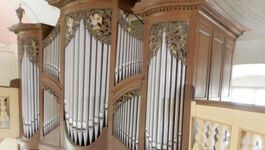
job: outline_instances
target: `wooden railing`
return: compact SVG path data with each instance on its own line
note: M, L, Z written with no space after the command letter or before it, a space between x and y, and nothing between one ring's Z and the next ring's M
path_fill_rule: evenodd
M241 146L240 144L241 150L264 150L265 148L265 136L258 133L257 133L250 131L243 131L242 130L240 138L241 137L242 138L241 141Z
M256 112L248 110L241 110L236 107L235 108L229 107L229 108L224 105L217 106L219 105L214 106L210 104L193 101L191 109L191 122L190 130L191 128L190 137L190 142L189 149L192 150L265 150L265 113L258 111Z
M12 87L0 86L0 139L7 138L14 138L19 136L19 101L18 94L19 96L19 91L17 87Z

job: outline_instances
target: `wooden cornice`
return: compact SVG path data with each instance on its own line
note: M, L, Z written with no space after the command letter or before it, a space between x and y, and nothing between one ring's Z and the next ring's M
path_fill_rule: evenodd
M205 16L209 16L213 18L218 21L218 23L225 27L238 37L238 36L242 35L245 30L244 26L243 26L236 21L228 14L213 0L204 0L206 1L202 3L199 10L199 13ZM209 18L208 18L209 20L211 19Z
M171 11L177 11L175 10L184 11L191 11L195 13L199 13L204 16L210 20L213 20L219 24L225 27L234 34L238 37L238 36L242 35L244 31L244 27L240 24L237 22L230 16L213 0L160 0L143 0L140 2L136 3L136 4L133 9L132 7L133 12L143 17L147 17L157 13Z
M13 32L17 34L20 32L29 31L52 31L50 30L54 27L48 25L39 23L35 24L23 23L17 23L19 24L12 25L12 26L8 28L11 32Z
M143 0L140 2L136 3L135 7L133 9L134 13L135 13L141 16L147 16L151 15L155 13L166 11L177 10L190 10L197 9L197 7L204 1L202 0Z
M51 5L55 7L60 8L71 2L77 1L79 0L48 0L46 1L50 4L48 5Z

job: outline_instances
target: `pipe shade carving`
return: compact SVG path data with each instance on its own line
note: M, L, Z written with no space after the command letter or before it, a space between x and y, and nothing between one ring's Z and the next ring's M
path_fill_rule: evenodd
M43 72L44 72L52 76L58 80L59 80L60 74L60 44L61 46L60 39L60 24L58 23L57 25L49 35L44 39L43 44Z
M39 47L39 44L37 39L35 38L24 38L20 39L19 47L18 50L19 50L18 54L19 56L19 60L21 61L24 54L24 51L26 51L28 59L33 63L36 64L38 64Z
M143 24L136 17L135 19L137 20L130 20L128 16L126 16L122 10L119 11L118 24L118 33L116 57L115 72L115 82L116 84L128 77L138 74L142 74L143 48L143 40L142 42L143 34Z
M130 92L129 92L124 95L120 98L114 103L114 112L113 117L114 115L113 131L113 135L117 138L131 150L136 150L138 149L139 137L139 124L140 112L141 94L141 90L135 90Z
M184 60L183 61L184 63L186 59L186 55L188 44L188 23L186 22L163 22L161 23L155 24L151 27L150 38L150 42L149 49L150 49L149 53L149 57L150 59L157 54L157 52L162 42L162 35L164 31L166 34L166 43L170 46L168 46L170 51L172 55L178 59Z
M99 136L103 128L107 126L107 125L109 90L110 52L111 48L109 44L110 36L110 22L109 17L111 11L107 9L105 10L94 10L82 11L84 13L71 13L74 14L79 14L80 22L76 22L73 24L78 25L75 29L75 34L70 33L66 37L68 38L74 36L70 40L65 49L65 92L64 96L66 125L68 134L75 143L81 146L86 146L94 142ZM91 16L98 21L98 25L94 24L93 26L89 25L91 28L87 28ZM69 21L70 18L68 14L65 19ZM104 32L104 36L99 32ZM81 17L90 17L85 19ZM68 29L65 31L68 33ZM109 29L106 29L107 26Z
M65 47L69 44L71 40L74 36L78 28L79 28L81 19L83 19L86 29L93 35L95 39L100 41L101 42L106 44L110 44L111 26L111 9L90 9L86 10L83 10L70 13L66 15L64 20L65 22L64 28L65 32L65 38L64 36L65 42Z
M149 45L153 48L159 46L155 49L150 49L152 54L157 53L151 58L150 62L148 76L147 102L146 115L146 149L165 149L180 150L182 129L183 107L186 70L186 67L182 59L178 59L172 54L171 50L171 46L168 42L169 33L167 29L169 29L169 23L164 23L160 24L155 24L151 29L151 33L155 33L150 38L150 42L155 41L157 42ZM158 32L159 37L161 33L161 40L154 40L154 35L157 35ZM174 22L173 24L182 26L186 24L181 22ZM164 28L163 27L164 25L168 25ZM176 43L179 41L176 39Z

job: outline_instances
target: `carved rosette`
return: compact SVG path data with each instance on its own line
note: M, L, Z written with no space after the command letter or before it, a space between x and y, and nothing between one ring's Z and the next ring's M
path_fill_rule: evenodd
M57 24L50 34L44 39L43 44L43 48L47 47L57 36L60 32L60 23L58 22Z
M24 52L26 49L27 56L30 61L35 64L38 64L39 47L38 39L36 38L24 38L20 39L18 50L19 50L18 54L19 56L19 60L21 61L23 57Z
M83 19L87 30L92 34L95 39L100 41L101 42L106 44L110 44L111 28L111 18L112 16L111 9L86 9L88 10L83 10L70 13L65 16L64 24L65 34L64 41L65 39L65 47L69 44L71 40L74 36L78 28L79 28L81 19Z
M182 60L184 64L186 60L186 59L188 44L188 23L186 22L181 22L176 21L172 22L164 22L156 24L155 24L151 27L149 49L150 47L149 56L149 60L154 56L158 53L157 52L161 45L162 41L162 35L164 31L166 34L166 43L168 44L171 54L177 59L178 59Z
M128 100L133 97L141 95L142 91L141 89L136 89L138 90L134 90L129 92L125 94L121 97L115 102L114 106L113 110L114 108L114 112L116 112L117 109L121 106Z
M133 37L140 40L143 40L144 27L143 22L142 24L139 20L135 20L129 23L126 19L128 19L124 16L126 16L122 10L120 10L119 13L118 21L122 28L126 31Z

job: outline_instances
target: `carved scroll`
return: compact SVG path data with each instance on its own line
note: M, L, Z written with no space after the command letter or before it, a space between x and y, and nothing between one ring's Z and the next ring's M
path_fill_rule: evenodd
M10 119L7 112L7 107L8 107L6 103L7 101L7 97L1 97L0 95L0 128L9 128L10 126Z
M65 35L64 40L65 38L65 44L64 46L66 47L74 36L78 28L79 28L81 19L83 19L86 27L89 32L93 35L95 39L100 41L103 43L108 44L110 43L111 27L111 9L89 9L87 10L83 10L70 13L65 16L65 26L64 24Z
M38 60L39 48L39 44L37 39L35 38L23 38L20 40L19 47L19 53L18 51L19 56L19 60L21 61L23 57L24 51L28 52L27 53L28 58L32 63L37 64L38 64Z
M168 44L171 54L178 59L183 60L181 61L185 62L187 50L188 40L188 23L186 22L179 22L176 21L172 22L164 22L156 24L154 24L151 28L150 38L150 42L149 49L150 47L149 55L149 59L150 59L157 54L157 52L162 42L162 33L165 32L166 34L166 43Z

